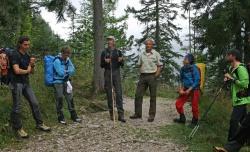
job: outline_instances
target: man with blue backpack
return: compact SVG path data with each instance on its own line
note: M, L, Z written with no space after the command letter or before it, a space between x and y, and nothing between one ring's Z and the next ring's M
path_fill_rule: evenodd
M195 126L198 122L199 114L199 107L200 87L200 73L198 68L195 64L195 60L193 55L191 54L187 54L184 59L183 63L184 65L181 69L180 74L181 82L182 84L179 90L179 93L180 95L176 102L176 108L180 116L180 118L174 119L174 122L179 123L185 124L186 120L185 114L184 113L184 109L183 107L184 105L187 101L189 97L191 97L192 107L193 116L191 124Z
M45 84L48 86L53 86L55 91L56 103L56 107L58 118L58 123L66 125L66 123L63 112L63 98L64 96L68 105L68 109L71 115L71 119L75 122L79 123L82 121L81 120L77 115L74 104L73 99L73 89L70 81L70 77L71 75L72 77L75 72L75 68L69 57L71 53L71 49L69 47L65 47L61 49L61 54L55 57L51 56L45 56Z

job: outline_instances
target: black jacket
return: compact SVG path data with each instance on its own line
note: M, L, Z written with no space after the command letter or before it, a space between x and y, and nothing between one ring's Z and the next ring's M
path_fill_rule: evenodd
M124 64L123 60L122 62L118 62L118 58L121 57L123 57L122 52L119 50L115 49L111 51L112 50L106 49L102 52L101 57L101 66L102 68L110 70L110 63L106 63L105 60L106 59L110 59L111 57L112 65L112 70L116 70L123 66Z

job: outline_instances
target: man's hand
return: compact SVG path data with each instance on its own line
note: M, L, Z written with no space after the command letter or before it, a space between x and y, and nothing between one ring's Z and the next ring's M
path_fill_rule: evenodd
M30 59L30 64L31 66L35 66L36 58L32 57Z
M234 78L228 73L227 72L224 76L224 81L233 80Z
M185 90L184 92L183 88L180 88L179 90L179 94L182 95L186 94L185 93Z
M161 72L161 67L157 67L157 72L156 70L155 77L158 78L160 76Z
M123 57L118 57L118 62L122 62L123 61Z
M155 76L157 79L160 75L160 72L156 72Z
M111 59L109 58L105 58L105 62L108 63L112 62L111 61Z

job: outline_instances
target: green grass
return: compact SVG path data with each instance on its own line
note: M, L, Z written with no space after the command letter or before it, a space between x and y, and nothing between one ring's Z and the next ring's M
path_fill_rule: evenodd
M158 135L162 138L169 138L169 137L179 144L182 144L188 146L188 151L197 152L211 152L213 146L222 146L226 143L227 139L228 128L231 110L231 104L230 99L224 99L225 95L216 100L217 101L210 111L206 120L201 122L201 125L199 129L193 139L191 140L187 138L190 133L192 130L192 128L186 125L187 126L177 124L169 125L166 126L161 128L160 135ZM211 97L213 96L203 96L201 99L200 104L201 114L203 114L206 109L211 102ZM247 149L243 149L242 152L247 152Z

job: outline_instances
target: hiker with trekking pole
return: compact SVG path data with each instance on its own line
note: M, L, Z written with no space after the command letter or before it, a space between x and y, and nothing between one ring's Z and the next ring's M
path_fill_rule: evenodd
M30 41L28 37L23 36L19 39L18 43L17 50L13 51L12 55L10 56L9 57L10 68L9 70L10 86L12 94L13 102L12 110L11 115L11 123L13 128L16 132L18 136L22 138L26 138L28 137L28 133L24 131L23 126L21 120L21 107L22 109L21 102L21 96L22 94L29 103L32 113L33 117L35 120L36 124L36 128L42 131L48 132L52 129L43 123L39 106L38 101L34 93L30 84L29 78L30 74L34 74L35 62L35 58L31 57L28 53L28 51L30 47Z
M123 122L121 123L126 123L126 121L124 117L123 100L122 93L122 89L121 78L120 69L124 64L124 59L121 51L116 48L115 45L115 37L113 36L108 36L107 39L107 48L102 52L101 57L101 67L105 69L104 73L105 85L105 89L107 96L107 101L109 110L110 118L114 123L116 119L115 114L115 106L117 107L118 115L118 121Z
M157 79L160 75L162 66L163 65L161 62L161 57L159 53L153 49L155 44L154 40L150 38L149 38L145 40L145 42L146 50L142 52L140 56L139 57L138 65L140 69L140 73L139 82L138 82L136 91L134 104L135 108L134 111L135 109L134 115L130 116L130 119L142 119L142 109L143 97L145 93L145 92L149 87L150 95L150 104L148 122L153 122L155 118L156 112L156 106L157 86Z
M212 102L204 114L203 113L202 119L205 119L208 113L212 106L215 102L220 93L223 89L228 83L231 84L231 88L232 102L233 110L231 116L229 129L228 136L228 142L229 142L233 141L234 137L235 137L240 126L239 125L244 119L247 114L247 106L250 102L249 91L248 87L249 83L249 76L247 68L240 62L241 60L241 55L239 51L235 49L228 52L227 51L226 59L230 64L229 72L226 72L224 76L224 83L215 96ZM189 139L192 139L197 131L199 127L199 122L192 131L189 136Z
M199 114L199 108L200 88L200 73L198 68L195 64L195 59L193 55L191 54L187 54L184 58L183 63L185 65L181 68L180 73L181 82L181 86L178 91L179 92L179 96L176 101L176 107L177 111L179 114L179 118L174 119L175 124L176 123L185 124L186 122L186 118L184 113L184 109L183 107L184 105L191 96L191 101L193 117L191 123L191 125L196 125L198 124Z
M250 99L248 94L249 76L248 71L244 64L241 63L241 55L239 51L234 49L234 50L229 51L226 56L226 59L230 64L229 72L225 74L224 82L225 81L230 82L231 86L232 102L233 110L231 115L230 124L228 135L228 141L231 141L235 135L239 127L239 125L247 114L247 104L250 104Z
M241 55L239 51L235 50L233 50L228 52L226 57L227 61L229 61L231 65L229 69L229 73L225 74L225 81L227 81L231 83L231 88L233 104L233 111L231 116L229 133L228 136L228 141L225 145L224 147L214 147L214 151L219 152L237 152L249 141L250 137L250 113L247 114L247 106L250 102L250 97L249 76L250 66L249 62L246 68L244 64L240 63L241 59ZM250 36L249 38L249 44L250 42Z

